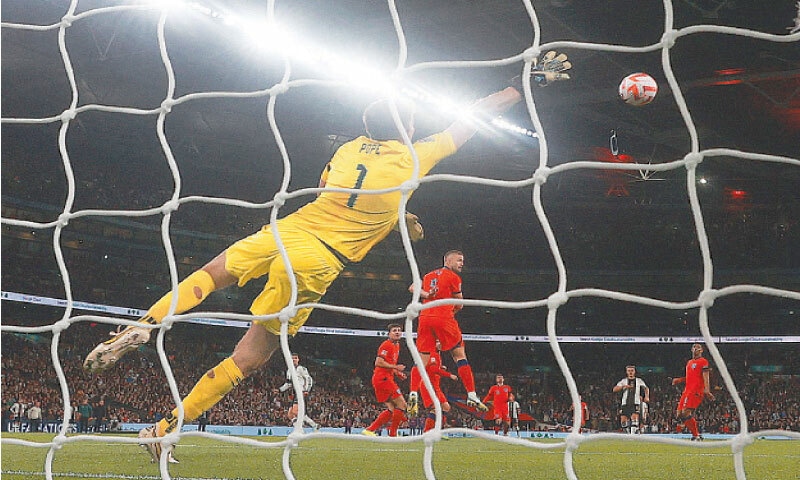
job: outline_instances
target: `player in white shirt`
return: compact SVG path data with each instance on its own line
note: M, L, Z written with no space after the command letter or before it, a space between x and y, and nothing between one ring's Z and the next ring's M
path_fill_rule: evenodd
M639 433L640 417L649 402L650 390L641 378L636 377L636 368L633 364L626 367L626 377L621 380L614 386L612 392L617 393L622 392L619 414L620 414L620 421L623 432L630 433Z
M304 398L307 398L313 385L313 379L307 369L303 366L299 365L299 357L297 353L292 353L292 358L295 371L301 387ZM293 388L292 377L292 369L287 369L286 382L278 388L280 392L285 392ZM296 399L288 412L288 416L291 422L294 423L298 415L299 408ZM319 429L319 424L309 417L307 410L304 418L304 422L315 430ZM307 402L305 407L308 408Z

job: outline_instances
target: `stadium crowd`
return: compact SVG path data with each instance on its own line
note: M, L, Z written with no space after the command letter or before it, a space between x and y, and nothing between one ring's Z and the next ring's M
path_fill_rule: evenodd
M174 404L155 350L148 346L122 360L114 369L101 375L92 375L81 369L82 356L91 346L95 336L79 331L98 327L75 325L76 335L67 337L60 343L59 358L69 385L75 431L111 431L120 423L154 422ZM41 421L33 425L62 421L63 399L51 359L48 338L3 333L2 338L2 397L4 430L30 424L28 414L34 404L41 408ZM368 425L379 412L369 384L371 365L366 348L362 365L326 365L326 360L304 355L306 364L314 376L315 384L307 403L307 411L322 427L357 428ZM733 359L729 365L748 414L750 431L777 429L800 431L800 379L798 357L790 355L787 359L794 374L751 373L735 367L739 360ZM284 381L285 368L282 362L271 362L270 366L251 377L209 413L208 423L222 425L289 425L286 414L293 401L293 392L279 393L278 388ZM570 399L564 382L557 368L549 372L532 373L506 372L507 383L513 386L523 411L535 419L520 425L523 430L567 430L571 425ZM165 347L180 394L185 394L194 380L204 373L203 368L225 353L224 337L219 343L210 340L216 337L201 333L187 335L185 331L165 339ZM576 374L576 382L591 412L587 428L597 431L616 431L619 397L610 390L622 373L594 369ZM673 414L679 391L664 374L641 373L653 392L646 432L681 432ZM714 385L716 400L704 404L699 410L699 421L705 433L737 433L741 425L733 402L717 375ZM448 420L451 427L484 428L484 423L469 410L456 408ZM493 372L477 372L478 391L485 391L493 382ZM451 389L456 396L462 393L454 382ZM344 338L331 341L343 345L352 339Z

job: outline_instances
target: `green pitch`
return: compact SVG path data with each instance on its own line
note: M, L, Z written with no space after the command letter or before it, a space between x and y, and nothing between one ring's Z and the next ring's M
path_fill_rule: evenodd
M735 478L732 453L729 447L697 448L635 442L602 441L582 444L574 457L575 470L580 480L601 480L625 478L676 480L687 478L710 480ZM356 434L350 439L317 439L304 441L291 452L290 461L296 479L351 480L405 480L425 478L422 463L424 446L421 442L402 444L373 443ZM473 438L454 438L436 443L433 458L436 478L443 480L527 478L539 480L564 479L563 448L548 450L529 448ZM281 467L283 448L263 448L195 437L184 437L176 450L180 465L170 465L170 477L178 479L284 479ZM53 478L128 479L161 479L158 466L150 463L149 456L137 445L104 441L104 437L96 437L92 440L66 444L54 455ZM800 445L797 441L779 440L759 440L745 449L745 467L748 479L795 480L800 479ZM44 479L46 448L34 448L4 443L2 447L2 476L3 480ZM35 442L49 442L53 436L46 434L6 435L2 438L17 438ZM266 446L284 439L260 437L252 440Z

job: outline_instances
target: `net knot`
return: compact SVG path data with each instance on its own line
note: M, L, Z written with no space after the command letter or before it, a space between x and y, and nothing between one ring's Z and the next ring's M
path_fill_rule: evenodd
M570 432L565 438L565 443L568 450L577 450L582 442L583 438L579 432Z
M284 206L288 196L287 192L279 191L274 195L273 200L274 205L279 208Z
M281 323L288 323L296 314L295 308L287 306L288 307L283 308L279 314L278 318Z
M712 307L719 292L718 290L712 289L706 289L701 292L698 298L701 307L708 308Z
M703 160L703 155L698 152L689 152L684 158L686 170L692 170L696 168Z
M672 29L664 32L661 38L661 44L662 42L666 48L672 48L675 44L678 34L677 30Z
M59 434L52 439L53 447L53 448L57 450L61 449L66 442L68 438L65 434ZM70 411L64 413L66 414L64 415L69 414L71 418L72 412Z
M537 169L533 175L533 179L537 185L543 185L547 180L551 172L550 167L542 166Z
M275 96L285 93L289 90L289 88L288 84L284 83L279 83L270 88L269 91L270 95Z
M406 315L411 317L414 318L418 317L421 310L421 304L417 303L411 303L413 304L409 304L406 308Z
M162 205L161 210L162 214L167 214L177 210L180 204L178 200L177 199L173 199L166 202Z
M163 113L170 113L175 103L175 100L171 98L166 98L168 99L163 100L161 104L161 109Z
M532 63L535 65L538 58L541 52L540 47L538 46L532 46L525 50L522 54L523 60L527 63Z
M173 432L166 435L162 437L160 442L162 446L173 446L177 444L180 440L180 436L178 432Z
M400 187L400 191L404 194L413 193L419 186L420 181L416 180L409 180L402 183Z
M58 218L57 225L62 228L67 226L71 217L69 213L61 213Z
M71 26L73 21L75 17L71 15L67 15L63 17L62 18L60 24L62 28L67 28Z
M76 117L77 113L74 109L70 109L65 111L60 115L60 120L64 123L68 122L72 120Z
M548 309L553 310L567 303L569 296L564 292L556 292L548 297L547 302Z
M65 330L70 326L70 322L66 319L62 319L54 323L52 327L52 333L57 334Z
M441 430L433 429L423 434L423 441L426 446L433 446L437 441L441 440L442 435L441 434Z
M731 448L733 454L741 453L748 446L754 443L754 438L748 434L743 432L732 438Z
M172 327L175 322L174 318L170 315L164 317L160 323L161 328L162 328L167 331L169 331Z

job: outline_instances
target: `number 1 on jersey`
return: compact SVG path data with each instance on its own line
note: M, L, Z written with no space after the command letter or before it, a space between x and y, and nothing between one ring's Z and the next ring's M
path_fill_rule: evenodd
M353 188L357 189L361 189L364 179L367 173L367 169L365 165L361 164L357 164L357 170L359 170L359 174ZM357 192L350 195L347 203L347 207L353 208L358 196Z

